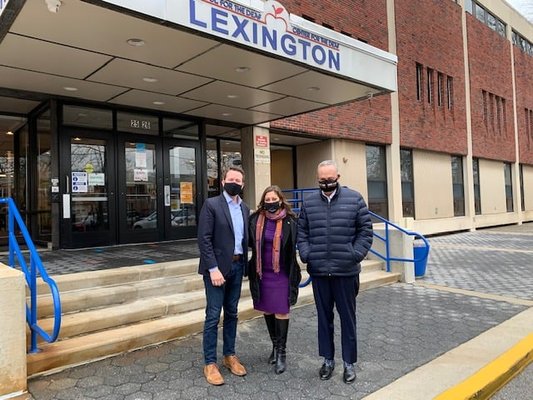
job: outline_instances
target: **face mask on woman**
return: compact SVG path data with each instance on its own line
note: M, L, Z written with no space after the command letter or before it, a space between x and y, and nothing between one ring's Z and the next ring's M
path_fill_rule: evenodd
M265 210L271 213L274 213L279 210L280 206L280 202L265 202L263 205L264 210Z

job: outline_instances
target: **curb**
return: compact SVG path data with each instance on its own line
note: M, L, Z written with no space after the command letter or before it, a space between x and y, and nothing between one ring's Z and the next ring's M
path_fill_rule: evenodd
M506 352L481 369L476 373L457 385L447 390L434 398L434 400L453 400L488 399L508 382L517 375L533 361L533 333L527 336Z

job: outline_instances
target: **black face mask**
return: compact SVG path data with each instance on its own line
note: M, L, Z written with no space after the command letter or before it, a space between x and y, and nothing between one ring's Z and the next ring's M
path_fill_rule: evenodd
M278 202L265 202L263 205L263 209L269 212L270 213L274 213L280 209L280 203Z
M317 183L319 184L319 188L324 192L331 192L338 188L338 184L337 180L329 181L331 180L321 180Z
M240 194L243 186L233 182L228 182L224 184L224 190L231 196L236 196Z

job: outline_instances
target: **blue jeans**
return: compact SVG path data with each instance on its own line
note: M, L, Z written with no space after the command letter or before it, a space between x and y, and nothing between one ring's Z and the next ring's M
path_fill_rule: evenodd
M235 344L238 316L238 304L240 297L244 269L243 260L232 262L232 267L230 273L226 276L224 285L217 287L213 286L209 274L203 276L206 295L206 312L203 335L203 347L205 364L217 363L217 333L221 310L224 309L223 332L223 356L235 355Z

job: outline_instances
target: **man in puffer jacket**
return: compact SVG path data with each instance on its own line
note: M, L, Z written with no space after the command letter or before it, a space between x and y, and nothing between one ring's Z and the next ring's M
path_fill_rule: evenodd
M333 308L335 304L340 317L341 327L342 355L344 363L343 381L348 384L353 383L356 377L354 364L357 360L356 315L356 299L359 289L360 262L364 259L372 245L373 237L372 223L367 205L360 193L338 184L339 174L335 161L328 160L320 163L317 169L317 177L320 190L307 196L302 207L298 222L298 247L301 260L307 264L307 270L312 278L312 284L318 319L319 355L325 358L319 373L320 379L327 380L331 378L335 366L334 357L334 317Z

